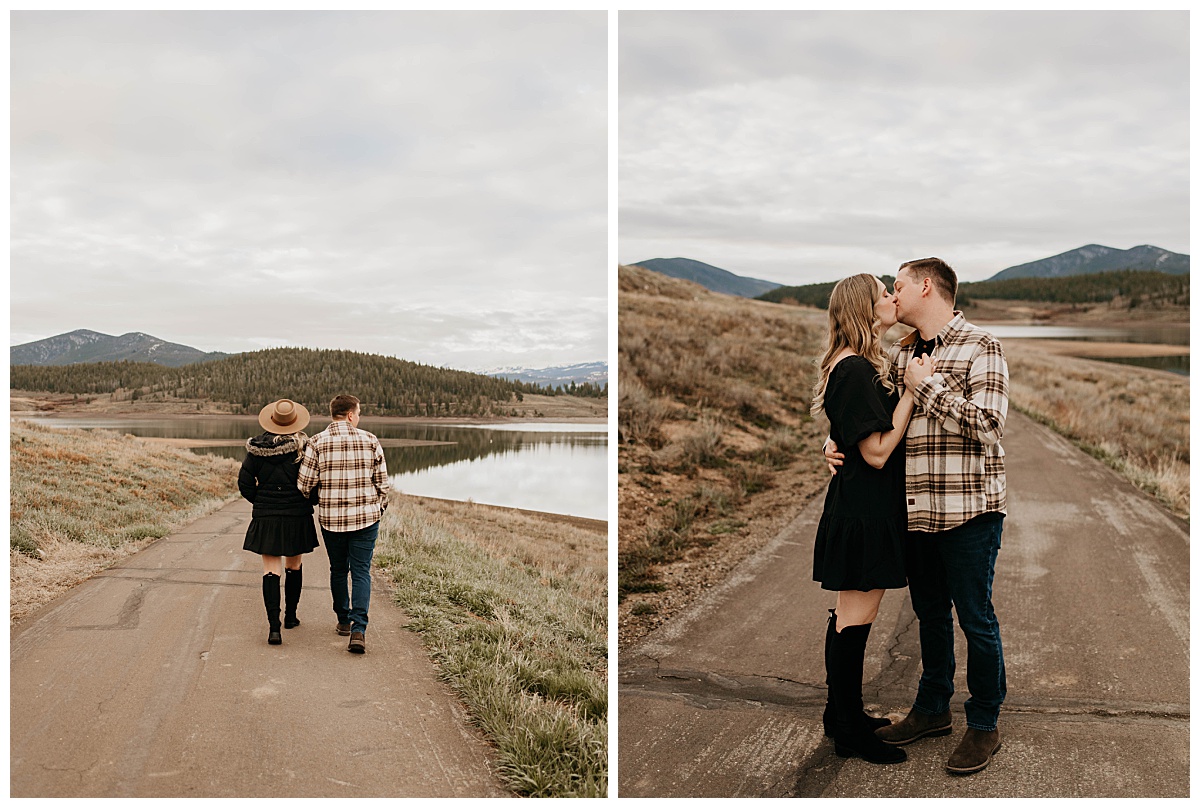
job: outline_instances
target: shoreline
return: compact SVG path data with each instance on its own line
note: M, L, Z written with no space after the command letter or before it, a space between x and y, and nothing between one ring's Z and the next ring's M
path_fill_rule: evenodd
M554 522L573 525L580 528L597 532L607 533L608 527L608 520L604 520L554 512L525 509L511 506L503 506L477 502L393 492L391 496L395 498L457 504L469 507L475 507L511 513L517 513Z
M533 417L494 416L490 417L471 417L449 416L442 418L423 416L367 416L363 419L366 423L377 422L389 424L435 425L541 424L554 423L608 425L607 417L587 416ZM135 420L150 418L164 420L202 420L206 419L239 420L257 423L257 416L253 415L208 412L196 413L141 411L85 412L54 409L50 410L10 410L10 418L15 418L32 416L41 419L73 418ZM324 421L328 416L313 416Z

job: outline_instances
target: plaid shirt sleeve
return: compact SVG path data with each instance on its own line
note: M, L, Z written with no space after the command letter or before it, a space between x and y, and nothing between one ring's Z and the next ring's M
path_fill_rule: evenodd
M942 374L936 372L921 382L913 391L919 406L947 430L986 445L998 444L1003 435L1009 401L1008 370L1000 342L991 336L980 343L979 348L971 362L964 390L953 390Z
M385 510L388 504L391 487L387 471L385 456L380 443L376 440L374 448L375 463L372 478L375 486L379 493L381 508Z
M303 495L308 497L319 481L319 468L317 460L318 451L310 439L305 446L297 480L297 486Z

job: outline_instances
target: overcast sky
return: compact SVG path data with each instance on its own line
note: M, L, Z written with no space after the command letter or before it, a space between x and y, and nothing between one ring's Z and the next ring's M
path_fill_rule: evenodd
M115 335L137 330L205 350L244 351L285 345L349 349L474 370L508 364L536 367L607 359L607 30L605 13L15 12L11 18L11 344L85 328Z
M982 280L1008 267L1094 243L1124 250L1144 243L1189 254L1189 65L1187 12L622 12L619 19L620 262L627 263L659 257L688 257L745 275L791 285L833 280L858 272L890 275L903 260L937 255L952 264L962 280Z

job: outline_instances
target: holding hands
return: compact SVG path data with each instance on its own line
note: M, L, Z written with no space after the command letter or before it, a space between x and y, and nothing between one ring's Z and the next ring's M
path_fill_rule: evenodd
M931 356L915 356L906 367L904 379L904 383L907 390L913 390L926 378L932 375L935 371L935 359Z

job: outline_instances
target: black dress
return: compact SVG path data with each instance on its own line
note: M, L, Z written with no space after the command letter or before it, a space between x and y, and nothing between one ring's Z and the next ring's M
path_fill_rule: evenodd
M263 434L247 440L247 455L239 472L238 485L243 497L254 504L252 518L242 548L262 555L281 556L295 556L310 552L319 545L313 521L313 506L318 498L315 490L310 498L306 498L297 487L299 468L297 450L302 439L294 435Z
M907 522L905 502L905 451L903 441L894 449L882 469L872 468L862 457L857 444L871 433L892 430L892 413L900 397L894 392L890 396L878 380L875 368L862 356L847 356L831 370L826 388L824 409L831 423L830 435L846 458L830 482L815 542L813 578L829 591L905 588L904 543Z

